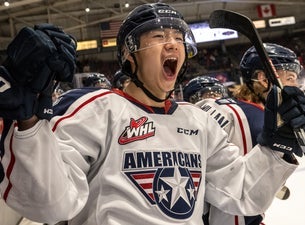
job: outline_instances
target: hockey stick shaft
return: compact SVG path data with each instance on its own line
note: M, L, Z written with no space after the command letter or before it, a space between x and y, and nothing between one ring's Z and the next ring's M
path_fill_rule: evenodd
M251 20L247 17L241 14L232 11L226 10L216 10L211 13L209 20L209 26L212 28L226 28L230 29L235 30L246 36L251 42L255 48L263 64L266 71L266 75L271 83L281 88L282 89L283 87L278 75L273 64L264 47L261 39L256 28ZM305 133L303 129L299 128L294 130L295 135L302 150L305 155Z
M278 87L282 88L282 85L279 79L279 77L264 47L263 48L263 43L252 21L247 17L241 14L232 11L226 10L214 10L210 16L209 23L210 28L226 28L230 29L235 30L244 35L249 39L255 48L266 70L266 74L273 84L277 85Z

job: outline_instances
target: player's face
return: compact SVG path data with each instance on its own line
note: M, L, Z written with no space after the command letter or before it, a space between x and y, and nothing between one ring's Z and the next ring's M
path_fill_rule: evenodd
M222 98L223 94L222 96L222 93L215 91L208 91L210 92L206 92L202 93L201 97L201 101L203 99L211 98L216 99Z
M185 49L183 41L183 34L179 31L175 29L157 29L152 31L147 32L141 35L140 40L140 48L135 54L137 61L138 65L138 69L137 74L139 78L144 84L144 86L152 92L156 96L163 98L165 97L167 93L173 89L179 72L184 62L185 58Z
M281 81L283 86L298 86L297 78L297 74L294 72L286 70L277 70L277 72Z

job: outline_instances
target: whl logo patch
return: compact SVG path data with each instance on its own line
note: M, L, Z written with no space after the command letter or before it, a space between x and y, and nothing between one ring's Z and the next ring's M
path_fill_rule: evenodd
M155 135L155 127L153 126L153 122L148 122L148 118L146 117L142 117L136 120L133 118L131 118L129 126L125 127L125 129L121 135L120 134L119 141L118 139L119 144L124 145L135 141L142 140L146 139Z

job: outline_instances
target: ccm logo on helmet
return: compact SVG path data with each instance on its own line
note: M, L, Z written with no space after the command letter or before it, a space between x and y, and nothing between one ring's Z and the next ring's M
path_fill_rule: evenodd
M163 14L177 14L177 12L172 10L166 9L160 9L159 8L158 13Z

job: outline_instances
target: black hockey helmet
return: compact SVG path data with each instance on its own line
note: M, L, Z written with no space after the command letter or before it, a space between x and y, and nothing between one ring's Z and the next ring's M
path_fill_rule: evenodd
M86 87L100 87L109 89L111 88L111 84L110 82L104 74L98 73L89 73L89 74L85 76L82 80L83 86Z
M120 70L118 70L114 75L112 81L112 86L113 88L117 88L122 90L124 86L124 83L131 78L125 74Z
M226 91L224 85L217 79L213 77L209 76L198 76L198 77L191 79L186 85L183 90L183 95L184 101L190 102L194 103L200 100L201 100L202 95L206 93L212 93L215 95L222 97L225 95Z
M168 5L163 3L155 3L151 4L144 4L137 7L129 13L127 17L123 22L119 30L117 37L117 47L118 49L117 54L118 60L123 72L131 73L129 66L126 66L126 53L123 52L126 50L130 53L133 53L139 50L140 45L139 40L140 35L151 30L159 28L171 28L176 29L182 32L184 36L184 42L187 56L190 58L197 54L197 49L195 39L192 32L187 24L184 20L183 16L176 10ZM124 50L124 46L127 48Z
M271 43L264 43L264 47L274 66L276 70L281 70L279 69L291 71L294 71L298 76L302 68L298 59L295 53L291 50L283 46ZM240 64L240 68L242 75L244 83L251 83L251 79L253 79L254 71L259 70L265 70L263 65L260 59L254 46L252 46L245 52L241 60Z

